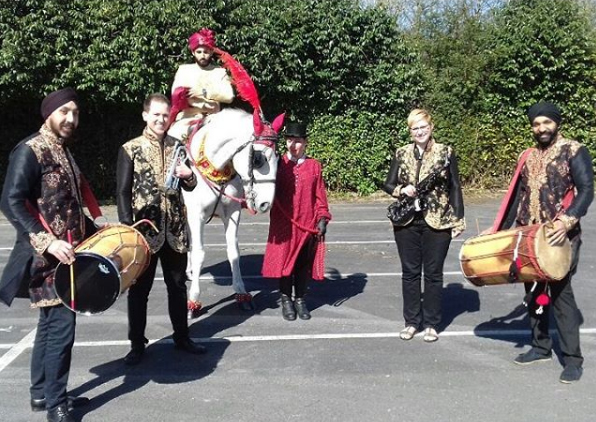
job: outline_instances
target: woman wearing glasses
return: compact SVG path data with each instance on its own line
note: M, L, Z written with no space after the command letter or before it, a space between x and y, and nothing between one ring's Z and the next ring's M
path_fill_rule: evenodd
M395 198L408 198L415 210L412 216L402 223L393 226L395 239L402 268L403 314L406 327L399 333L402 340L411 340L419 330L424 329L423 341L432 342L438 340L438 329L441 322L441 307L443 280L443 266L452 238L459 236L465 228L463 196L459 180L457 162L453 149L449 146L436 142L433 136L433 125L431 116L425 109L415 109L409 115L407 121L412 143L398 148L391 163L390 169L383 189ZM422 273L424 273L424 298L421 287Z

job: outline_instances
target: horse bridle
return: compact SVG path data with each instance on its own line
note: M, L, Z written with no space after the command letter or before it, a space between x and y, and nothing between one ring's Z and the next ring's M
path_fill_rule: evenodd
M256 195L254 192L254 185L258 183L273 182L276 180L272 178L255 180L254 174L255 162L254 164L255 156L254 144L261 144L274 150L278 137L276 136L271 136L267 135L258 137L253 133L250 138L236 149L230 158L231 161L234 156L248 146L250 146L249 155L249 164L248 173L249 179L247 192L245 192L245 198L239 198L225 193L224 190L227 183L224 183L220 185L212 181L199 171L199 173L210 186L214 192L217 191L218 201L224 196L233 201L243 204L250 201L254 204L254 199ZM260 164L255 168L258 168L264 164L263 158L258 160ZM249 212L254 212L249 208L248 208ZM261 154L261 151L256 151Z
M271 136L267 135L256 137L254 132L249 141L241 146L234 155L247 146L250 146L249 153L249 161L248 174L249 180L247 192L245 192L245 197L252 202L254 207L254 200L256 195L254 191L254 185L258 183L275 183L275 178L255 179L254 174L254 169L259 168L267 162L263 157L262 151L255 151L254 146L256 144L264 145L269 148L274 149L276 141L278 140L278 136ZM258 159L254 157L259 157Z

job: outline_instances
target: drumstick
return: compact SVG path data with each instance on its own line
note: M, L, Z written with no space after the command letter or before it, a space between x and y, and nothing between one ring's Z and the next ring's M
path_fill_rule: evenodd
M70 277L71 299L71 308L74 312L75 308L75 298L74 279L74 262L70 264ZM67 230L67 238L68 242L72 247L72 235L71 230Z

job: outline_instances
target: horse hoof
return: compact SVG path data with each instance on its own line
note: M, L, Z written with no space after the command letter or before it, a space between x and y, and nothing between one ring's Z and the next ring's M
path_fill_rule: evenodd
M187 315L187 319L191 320L197 318L200 314L200 312L202 308L202 304L200 301L196 301L188 300L187 304L188 310Z
M238 307L243 311L248 312L256 310L252 302L238 302Z
M251 294L249 293L246 293L242 294L236 294L235 297L236 302L238 306L242 311L246 311L246 312L255 310L255 307L253 303L253 298Z

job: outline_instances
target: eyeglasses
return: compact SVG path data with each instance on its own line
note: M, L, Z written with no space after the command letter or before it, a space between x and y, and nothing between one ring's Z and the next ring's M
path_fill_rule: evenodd
M426 124L426 125L419 126L410 128L410 131L413 132L421 131L425 132L429 130L430 126L431 125Z

